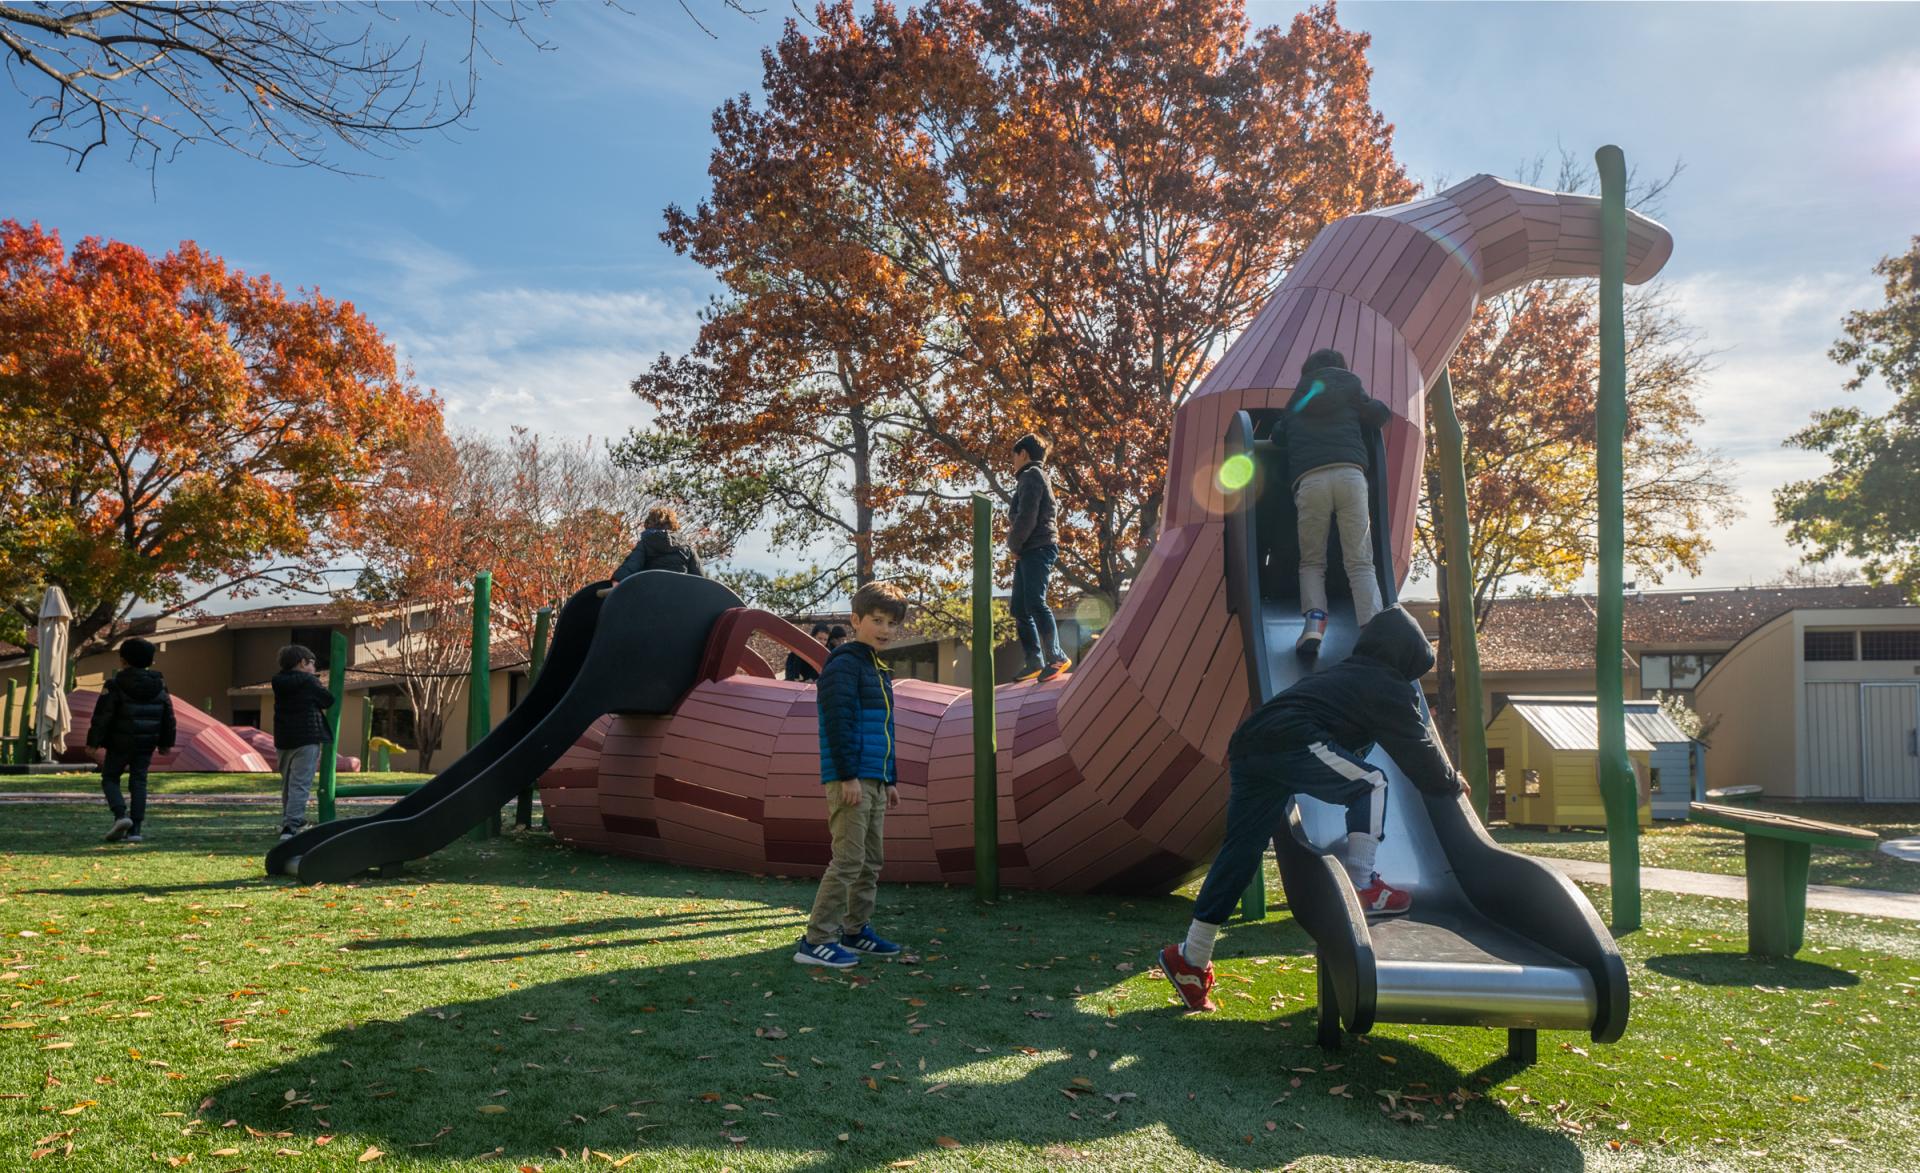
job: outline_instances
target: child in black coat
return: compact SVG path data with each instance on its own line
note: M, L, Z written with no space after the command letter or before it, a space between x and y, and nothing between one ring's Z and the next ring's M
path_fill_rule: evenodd
M126 640L118 651L124 667L105 683L91 718L86 742L101 762L103 794L114 817L106 841L141 842L149 771L154 752L170 752L175 744L177 730L171 699L161 673L152 669L156 647L140 637ZM120 779L125 774L131 794L131 812L122 797Z
M1423 712L1417 681L1435 664L1431 647L1415 619L1398 605L1383 610L1363 629L1349 658L1305 678L1250 714L1235 731L1228 748L1231 784L1224 841L1198 896L1186 942L1162 950L1162 968L1190 1010L1213 1010L1208 994L1215 980L1210 962L1215 937L1256 872L1289 799L1302 794L1346 808L1348 833L1341 855L1363 909L1370 915L1405 914L1411 907L1411 895L1384 882L1373 867L1383 833L1387 778L1361 755L1377 743L1422 792L1441 795L1459 794L1463 785Z

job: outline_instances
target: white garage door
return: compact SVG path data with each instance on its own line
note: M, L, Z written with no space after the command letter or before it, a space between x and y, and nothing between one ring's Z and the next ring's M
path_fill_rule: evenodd
M1814 799L1859 800L1862 796L1860 686L1853 682L1814 682L1806 684L1806 722L1807 784L1803 797Z
M1920 713L1920 684L1862 684L1861 693L1865 796L1868 801L1920 801Z

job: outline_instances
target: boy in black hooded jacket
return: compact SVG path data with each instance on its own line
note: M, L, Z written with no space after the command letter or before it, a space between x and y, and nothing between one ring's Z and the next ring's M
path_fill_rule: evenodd
M105 840L139 842L146 803L148 772L154 752L171 752L176 740L176 725L171 699L161 673L150 668L156 655L153 643L134 637L125 641L118 651L124 667L104 684L90 722L86 743L90 749L101 751L102 789L114 819ZM130 814L121 792L120 777L126 774L132 801Z
M1296 509L1300 602L1305 624L1295 650L1306 658L1317 655L1327 622L1326 557L1330 522L1338 527L1344 564L1359 626L1364 627L1382 607L1373 561L1367 474L1368 450L1364 428L1381 428L1392 415L1387 404L1369 395L1359 377L1346 368L1346 358L1337 350L1321 348L1306 358L1283 422L1288 467Z
M1289 799L1301 794L1347 808L1348 837L1341 855L1362 906L1369 915L1403 914L1411 907L1410 895L1383 882L1373 867L1384 824L1387 778L1363 758L1371 744L1380 745L1421 792L1439 795L1458 794L1463 786L1422 711L1417 681L1435 664L1431 647L1415 619L1398 605L1383 610L1363 629L1349 658L1303 679L1250 714L1235 731L1228 749L1231 783L1225 838L1195 902L1194 916L1184 945L1168 945L1161 953L1162 968L1190 1010L1214 1009L1208 995L1214 980L1210 959L1215 938L1254 876Z

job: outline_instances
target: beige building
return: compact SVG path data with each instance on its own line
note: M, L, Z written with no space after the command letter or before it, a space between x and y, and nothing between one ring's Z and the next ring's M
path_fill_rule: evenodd
M315 651L323 677L330 666L332 636L337 631L347 636L346 702L340 732L340 753L358 757L368 734L389 738L409 750L392 762L397 770L419 768L412 708L396 678L395 652L406 622L418 627L428 618L424 609L383 607L361 604L318 603L271 606L193 620L136 621L126 637L141 636L156 643L156 667L164 674L176 704L194 705L229 725L257 727L272 732L273 706L270 681L280 647L297 643ZM496 724L526 689L528 657L523 647L494 641L489 705ZM453 760L467 748L465 669L457 674L446 727L431 764L438 769ZM8 680L18 681L14 728L22 721L29 656L25 650L0 646L0 704ZM79 658L75 688L96 689L120 666L116 651L106 650Z
M1830 801L1920 801L1920 632L1920 606L1885 606L1812 611L1795 609L1758 626L1721 657L1696 690L1696 707L1712 723L1714 785L1758 784L1772 797Z
M1900 588L1856 585L1802 588L1745 588L1628 592L1623 613L1625 699L1651 697L1656 691L1691 698L1715 664L1750 633L1787 612L1902 606ZM1595 661L1596 612L1591 594L1502 600L1493 609L1479 639L1486 712L1490 718L1513 695L1593 696L1596 692ZM1405 604L1431 636L1438 636L1438 604L1432 600L1406 600ZM1432 674L1423 683L1431 695L1437 685ZM1730 779L1717 776L1714 785L1733 784Z

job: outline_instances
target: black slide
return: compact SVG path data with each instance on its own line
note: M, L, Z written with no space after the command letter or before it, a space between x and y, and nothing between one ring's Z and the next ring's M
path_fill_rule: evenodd
M417 790L375 814L316 825L269 851L264 862L268 873L294 876L303 882L337 882L369 870L429 855L496 813L548 769L600 717L611 712L667 714L692 689L713 623L727 610L744 605L727 587L706 578L667 571L633 574L602 598L606 580L579 589L562 607L542 672L527 694L489 734Z
M1384 879L1414 896L1410 914L1368 921L1342 863L1328 850L1345 839L1344 811L1307 798L1294 803L1274 838L1289 908L1317 945L1320 993L1320 1042L1338 1047L1344 1031L1365 1034L1377 1021L1508 1027L1510 1056L1531 1062L1539 1029L1580 1029L1599 1042L1615 1042L1625 1029L1628 1013L1628 975L1614 941L1580 890L1550 865L1494 844L1464 796L1434 797L1420 793L1378 748L1366 759L1389 775L1386 829L1376 865ZM1254 700L1264 702L1315 669L1292 650L1300 628L1297 531L1284 448L1265 438L1283 412L1239 412L1228 427L1226 452L1251 456L1257 476L1225 518L1229 607L1240 619ZM1328 665L1350 654L1359 633L1338 547L1337 527L1330 527L1328 569L1329 621L1317 664ZM1384 604L1395 603L1384 445L1373 431L1369 474L1373 559Z

